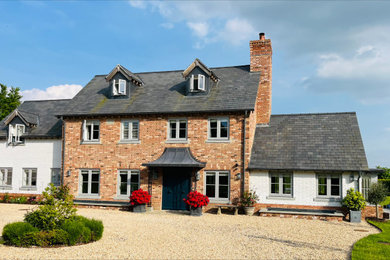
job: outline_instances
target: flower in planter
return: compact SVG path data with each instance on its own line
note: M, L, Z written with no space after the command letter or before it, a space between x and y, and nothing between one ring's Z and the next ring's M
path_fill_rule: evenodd
M242 197L240 202L243 207L253 207L256 202L257 202L258 198L256 192L248 191L246 193L245 191Z
M151 196L148 192L141 189L140 189L133 191L130 197L130 203L132 206L136 205L140 205L149 203L151 199Z
M190 192L189 192L186 199L183 199L185 203L193 208L197 208L205 206L207 206L209 202L209 198L201 193L197 191L192 191Z

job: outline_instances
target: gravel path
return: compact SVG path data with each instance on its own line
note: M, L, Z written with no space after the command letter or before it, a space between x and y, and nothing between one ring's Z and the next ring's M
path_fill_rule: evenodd
M19 248L0 245L0 259L123 259L127 258L170 259L222 259L241 259L245 258L268 259L347 259L354 242L367 235L379 232L365 222L358 224L331 222L316 220L309 220L271 217L222 215L206 214L201 217L192 217L178 213L173 213L158 211L141 214L113 210L79 209L78 214L103 220L105 231L101 240L90 244L72 247L52 248ZM0 204L0 230L6 223L22 220L26 210L32 207L28 205Z

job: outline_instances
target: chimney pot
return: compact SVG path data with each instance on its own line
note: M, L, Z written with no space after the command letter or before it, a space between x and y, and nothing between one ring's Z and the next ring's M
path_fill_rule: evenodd
M259 36L260 40L265 40L265 33L259 33Z

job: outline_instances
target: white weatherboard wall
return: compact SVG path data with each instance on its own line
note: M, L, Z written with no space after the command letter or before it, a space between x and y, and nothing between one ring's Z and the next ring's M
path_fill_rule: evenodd
M259 197L258 203L269 204L301 205L306 206L321 206L338 207L342 204L338 201L329 201L317 198L317 182L316 173L312 172L305 172L293 171L293 194L292 198L271 198L270 193L270 179L268 171L254 171L250 173L250 189L256 192ZM354 174L355 181L350 182L350 177L351 173L346 172L342 174L341 198L345 196L349 188L353 188L357 189L357 185L358 173ZM376 181L375 177L373 176L371 181L374 182Z
M39 194L46 188L51 181L51 168L61 168L61 140L56 139L52 140L48 139L44 140L31 140L27 139L23 145L13 146L8 146L5 141L0 141L0 168L6 167L7 168L12 168L12 189L6 188L0 186L0 193L6 193ZM37 168L37 188L33 190L26 190L20 189L22 185L23 168Z

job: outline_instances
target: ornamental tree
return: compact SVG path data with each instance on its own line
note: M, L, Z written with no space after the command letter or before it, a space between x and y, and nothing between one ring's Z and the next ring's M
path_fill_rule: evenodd
M373 183L369 189L368 193L368 197L367 201L372 204L375 204L376 206L376 217L378 220L379 216L379 211L378 204L379 204L385 200L387 196L387 191L383 184L379 183Z

